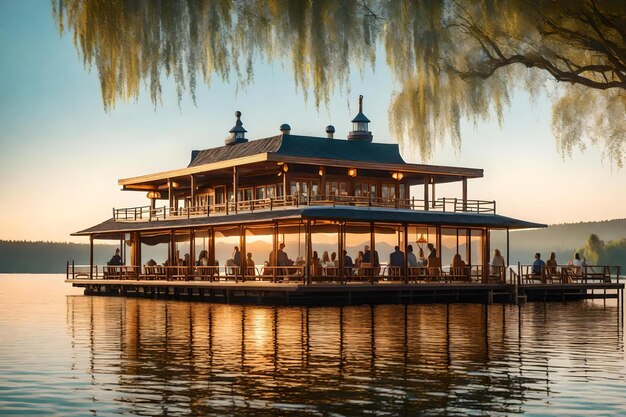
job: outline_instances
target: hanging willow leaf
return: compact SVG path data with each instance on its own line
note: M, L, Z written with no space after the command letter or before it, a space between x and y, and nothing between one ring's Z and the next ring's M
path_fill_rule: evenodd
M318 0L302 1L280 0L179 0L53 0L53 12L61 33L70 32L86 66L99 72L104 110L111 111L118 101L135 100L145 87L156 107L161 102L162 76L173 78L179 103L186 91L194 99L199 77L209 87L213 76L241 87L254 82L254 64L275 62L291 67L295 86L306 98L311 92L316 106L327 105L333 92L348 93L350 70L364 71L374 66L379 47L383 49L388 67L398 87L389 108L391 128L399 142L418 150L425 161L432 156L437 142L448 140L458 149L461 142L460 122L463 118L476 122L495 114L500 123L514 89L525 89L534 98L544 91L548 79L564 83L554 96L553 129L560 152L565 156L588 142L601 148L606 158L622 168L626 149L626 15L623 0L575 0L564 2L549 0L434 0Z

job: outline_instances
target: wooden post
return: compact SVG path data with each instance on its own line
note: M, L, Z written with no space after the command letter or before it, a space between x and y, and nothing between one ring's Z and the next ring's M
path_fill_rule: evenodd
M467 184L467 177L463 177L462 182L462 208L465 213L467 210L467 202L468 198L467 191L468 193Z
M208 235L209 251L208 249L209 265L214 267L215 263L215 238L214 229L209 227L208 231Z
M426 211L430 210L429 209L429 192L428 187L430 180L430 176L425 174L424 179L424 192L423 201L424 199L423 208Z
M93 244L94 236L92 235L90 235L90 266L89 275L90 279L93 279L93 262L94 258L93 253ZM74 270L73 268L72 273L74 276Z
M237 196L238 188L238 171L236 166L233 166L233 194L234 208L235 214L237 213L238 209L238 194Z
M187 269L188 270L188 274L192 274L193 272L193 267L195 264L196 255L195 252L195 230L192 228L190 228L189 231L190 246L189 250L190 258L190 262Z
M242 282L245 282L246 278L247 269L246 242L246 230L244 226L239 226L240 236L240 249L241 253L240 258L240 272L242 276Z
M327 199L326 186L326 175L325 168L323 165L321 168L320 166L321 175L321 179L320 184L321 190L319 194L323 196L322 199L325 200Z
M305 261L306 263L306 267L305 271L306 277L306 283L309 284L311 283L311 267L312 251L311 228L311 221L307 220L305 224L305 235L306 257Z
M433 177L431 187L432 187L431 198L431 203L433 208L435 208L436 204L436 203L435 184L434 179ZM444 212L445 210L445 201L444 203Z
M507 226L506 233L506 241L507 259L507 266L510 265L510 256L509 258L510 249L509 230L509 229Z
M338 255L338 264L339 268L338 275L340 283L343 284L345 283L344 280L344 251L345 244L344 240L345 236L345 222L341 222L338 229L339 235L338 244L339 242Z
M190 207L188 207L188 215L190 210L196 206L195 199L195 178L193 174L191 174L190 177L190 188L191 188L190 192L190 196L191 200Z
M173 190L171 178L170 180L169 177L167 181L168 191L169 206L170 214L173 206Z
M490 237L489 228L484 228L482 233L483 239L482 266L482 283L487 285L489 274L489 265Z
M273 278L273 282L276 282L277 274L277 263L278 256L277 254L279 245L278 238L278 223L274 223L273 246L272 256L270 260L269 260L271 264L272 268Z
M373 285L374 281L374 278L376 269L375 260L375 224L374 222L370 222L370 263L372 267L371 272L371 282Z
M403 224L404 242L404 275L403 279L405 284L408 284L409 279L408 266L408 241L409 237L408 230L408 224Z

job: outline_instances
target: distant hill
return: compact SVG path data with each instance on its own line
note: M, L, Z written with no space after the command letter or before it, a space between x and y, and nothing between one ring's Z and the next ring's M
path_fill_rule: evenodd
M0 240L0 273L58 273L65 272L67 261L74 260L77 265L89 264L89 245L85 244L33 241L12 241ZM105 264L114 253L116 246L110 245L94 244L94 262L98 264Z
M618 241L626 238L626 218L596 222L586 222L552 225L544 229L535 229L510 232L510 247L511 251L510 258L511 264L532 262L535 253L540 252L545 260L553 250L556 254L559 263L565 263L572 258L575 251L582 250L591 234L596 234L604 241ZM506 247L505 234L496 232L492 236L491 249L498 248L502 249Z
M540 252L545 260L551 251L556 252L558 263L565 263L572 258L575 251L583 249L590 235L595 234L605 242L613 242L610 259L612 263L621 264L626 274L626 249L622 250L620 241L626 242L626 219L616 219L607 221L552 225L545 229L539 229L510 232L510 262L515 265L518 261L524 264L532 262L534 253ZM72 243L15 241L0 240L0 273L65 273L66 261L74 260L76 264L89 264L89 245ZM256 263L261 264L267 259L271 250L271 244L258 241L246 248L251 252ZM96 244L94 248L94 262L99 265L106 264L115 251L116 245ZM143 245L142 252L144 262L151 257L160 263L167 258L167 247L150 247ZM218 242L215 255L222 265L232 254L233 246ZM491 249L499 248L504 252L506 245L506 234L502 232L492 232ZM381 255L381 261L386 260L393 247L385 242L378 242L377 249ZM304 256L304 247L300 248L300 253L294 244L288 245L286 251L290 258L294 259L299 255ZM323 250L336 251L336 245L315 244L315 248L321 258ZM354 258L363 245L362 241L349 249L349 254Z

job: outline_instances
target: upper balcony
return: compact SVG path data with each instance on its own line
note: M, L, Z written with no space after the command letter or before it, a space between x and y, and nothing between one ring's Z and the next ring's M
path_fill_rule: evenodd
M433 211L455 213L467 213L496 214L496 202L484 200L465 200L457 198L440 198L430 201L412 198L408 199L393 198L389 199L353 196L321 196L311 197L296 194L272 198L247 200L217 204L209 204L202 206L176 207L157 207L145 206L113 209L113 220L117 222L132 222L185 219L204 216L225 216L242 213L282 210L304 206L339 206L372 207L425 211Z

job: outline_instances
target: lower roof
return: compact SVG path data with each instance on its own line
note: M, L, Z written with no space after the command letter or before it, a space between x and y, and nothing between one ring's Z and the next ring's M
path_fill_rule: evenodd
M545 224L530 222L494 214L439 212L367 207L306 207L271 211L253 212L205 217L194 217L187 219L159 220L139 222L117 222L111 219L87 229L71 234L75 236L104 235L140 231L150 231L193 228L205 226L234 226L242 224L265 223L277 221L296 220L324 220L360 222L395 223L466 227L487 227L497 229L513 229L544 228Z

